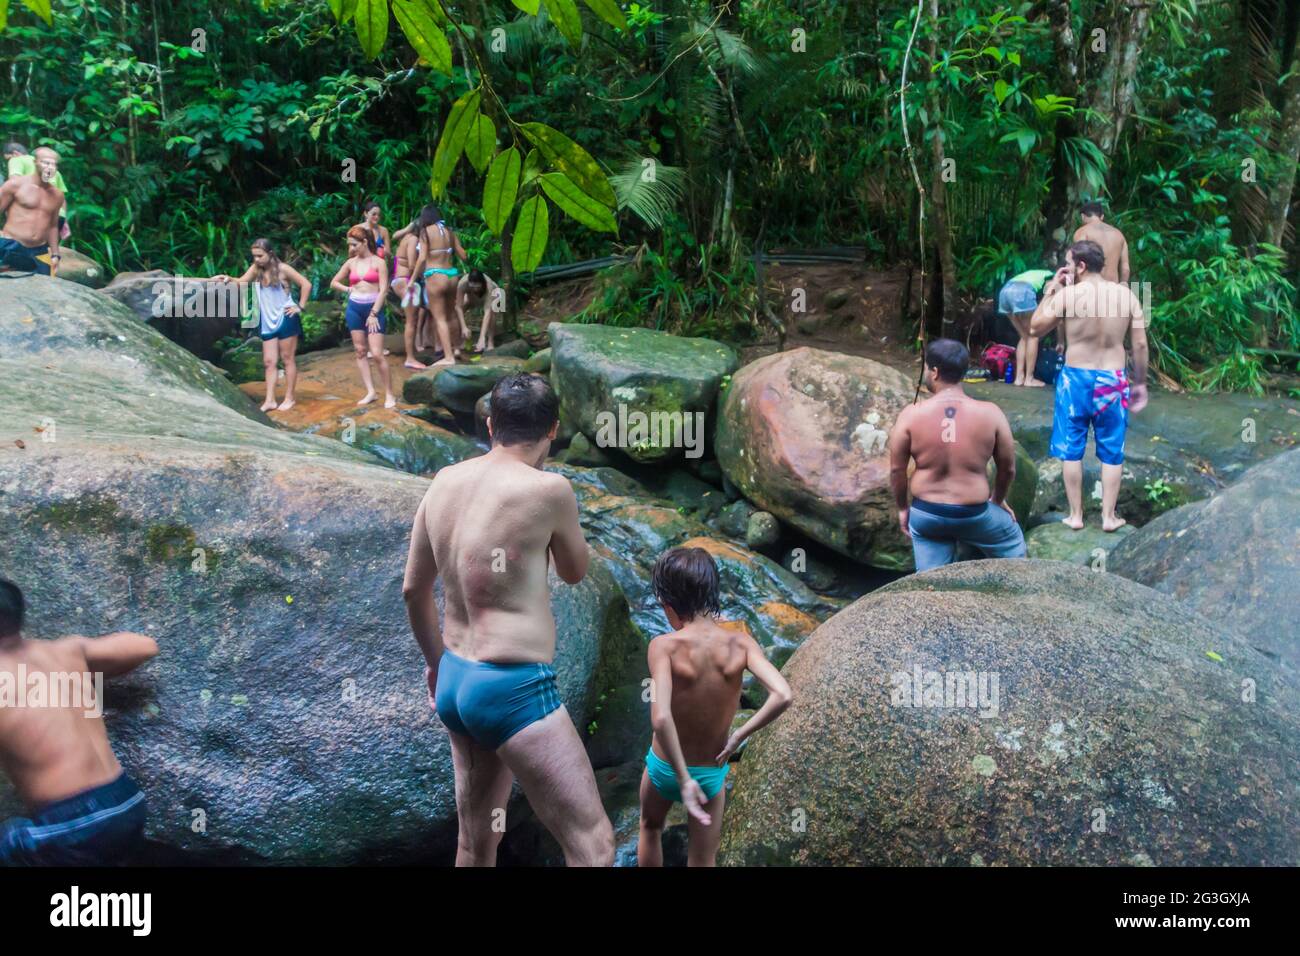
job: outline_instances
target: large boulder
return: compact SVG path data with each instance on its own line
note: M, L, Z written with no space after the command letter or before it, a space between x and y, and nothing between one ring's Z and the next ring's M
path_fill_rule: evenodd
M103 268L91 258L66 246L61 246L60 251L61 257L58 270L58 278L77 283L92 288L100 288L105 284L106 278Z
M1108 555L1117 545L1136 530L1133 525L1125 525L1113 532L1105 532L1098 525L1087 524L1083 529L1073 530L1059 520L1037 525L1026 533L1027 556L1036 559L1065 561L1087 565L1095 570L1106 570Z
M890 463L885 440L900 411L913 400L914 384L899 371L868 359L804 347L761 358L737 372L721 398L715 449L724 472L749 500L821 543L857 561L892 570L911 568L911 545L899 529L889 481Z
M216 343L225 336L238 333L242 322L256 320L249 317L247 295L236 284L178 277L159 270L149 272L120 274L99 292L124 305L152 327L197 356L215 362L221 358Z
M708 339L686 338L648 329L553 323L550 327L551 380L561 401L561 416L603 448L616 447L638 462L651 463L680 458L686 441L702 449L706 444L719 385L737 368L737 356L730 347ZM703 433L688 430L697 421L704 422Z
M722 618L741 622L778 665L823 620L840 607L843 602L814 593L797 576L770 559L744 547L716 539L706 525L653 495L633 480L612 468L585 468L566 465L547 466L570 480L577 498L583 526L589 540L602 549L629 602L633 621L647 639L671 629L653 593L650 570L661 553L675 546L700 547L710 552L720 567Z
M1238 481L1208 500L1188 504L1160 516L1122 542L1110 556L1109 570L1178 598L1206 616L1235 627L1260 648L1300 667L1300 595L1298 591L1300 560L1300 450L1290 450L1248 470Z
M456 412L472 417L478 399L492 391L499 380L523 370L523 360L508 355L475 363L434 368L414 374L407 379L402 392L404 401L416 404L438 403Z
M427 706L422 660L406 621L401 584L411 520L428 482L387 467L340 441L274 429L248 399L207 366L95 292L58 280L36 277L0 283L0 402L12 410L0 448L0 573L17 581L30 598L29 634L34 637L134 628L156 637L162 653L135 674L108 683L106 719L116 751L149 796L149 837L170 849L234 860L321 864L450 859L456 832L453 778L447 736ZM608 681L606 658L626 658L632 632L623 595L604 560L598 560L575 588L551 581L560 642L556 665L562 699L583 727ZM8 784L0 781L0 819L19 809Z
M1300 761L1300 696L1271 659L1160 593L1119 577L1056 561L993 560L957 564L899 580L857 601L808 637L783 670L796 696L788 714L754 738L739 765L724 821L721 861L727 864L898 865L1293 865L1300 861Z
M1251 466L1300 443L1300 402L1290 399L1232 394L1179 394L1156 389L1145 409L1130 417L1118 512L1137 526L1164 512L1191 501L1206 499L1243 474ZM1037 512L1068 512L1059 460L1049 456L1054 396L1052 389L1015 388L998 382L968 385L968 391L976 397L997 402L1007 415L1016 438L1039 465ZM1083 461L1085 512L1093 521L1100 506L1100 467L1090 438Z

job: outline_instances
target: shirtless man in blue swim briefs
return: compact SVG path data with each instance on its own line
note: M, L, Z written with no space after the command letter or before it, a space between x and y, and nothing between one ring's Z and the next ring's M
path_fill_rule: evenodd
M426 659L429 701L449 732L455 774L459 829L457 866L493 866L504 827L499 826L516 777L537 816L559 842L568 865L610 866L614 859L613 831L598 794L594 773L577 731L561 700L552 666L557 640L548 584L548 564L569 585L584 578L590 561L574 492L567 479L541 469L558 429L558 399L542 377L519 373L499 381L491 393L490 452L437 471L415 517L404 583L404 594L414 635ZM433 586L441 576L445 598L444 621L440 630Z
M1146 318L1138 300L1128 286L1103 278L1104 254L1099 244L1084 239L1069 246L1065 266L1058 274L1066 284L1040 303L1030 323L1033 334L1040 337L1064 320L1068 331L1065 365L1056 384L1054 419L1049 453L1063 461L1063 476L1070 512L1064 523L1075 531L1083 528L1082 459L1091 426L1102 475L1102 529L1110 533L1127 523L1116 512L1124 458L1124 446L1129 414L1138 412L1147 404L1148 345L1145 332ZM1125 336L1130 338L1133 369L1131 379L1126 369Z
M647 653L651 679L651 719L654 732L640 788L641 816L637 866L654 868L663 864L662 835L668 813L675 802L683 802L688 814L688 866L715 866L725 801L725 781L731 757L748 737L777 718L789 706L793 695L787 682L749 633L720 626L716 618L720 608L718 571L712 556L701 548L675 548L660 556L653 570L653 587L673 631L652 639ZM746 669L769 691L766 701L741 727L732 730Z

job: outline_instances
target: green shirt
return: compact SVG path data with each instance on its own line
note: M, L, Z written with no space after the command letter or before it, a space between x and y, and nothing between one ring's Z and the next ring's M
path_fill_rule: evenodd
M36 170L34 157L30 154L11 157L8 161L7 178L13 178L17 176L34 175ZM61 173L56 171L54 186L64 193L65 202L60 214L66 217L66 206L67 188Z
M1023 282L1030 285L1036 293L1040 293L1048 281L1055 273L1051 270L1028 270L1013 277L1008 281L1015 282Z

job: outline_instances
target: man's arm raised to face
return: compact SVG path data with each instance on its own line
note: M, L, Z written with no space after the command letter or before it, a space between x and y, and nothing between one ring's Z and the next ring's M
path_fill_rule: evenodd
M436 670L443 650L433 587L439 572L426 525L426 497L419 506L413 524L403 584L403 595L413 633L430 669Z
M1041 338L1053 329L1059 322L1063 314L1063 300L1067 289L1063 288L1047 296L1039 303L1031 317L1029 330L1032 337Z
M556 516L555 527L548 547L554 560L557 574L568 584L576 584L582 580L588 569L590 557L588 547L580 525L576 496L568 480L558 475L548 475L548 479L553 482L548 497L552 513Z
M89 670L110 677L125 674L158 655L159 648L155 640L145 635L131 632L116 632L95 638L83 637L70 638L78 643L85 656Z

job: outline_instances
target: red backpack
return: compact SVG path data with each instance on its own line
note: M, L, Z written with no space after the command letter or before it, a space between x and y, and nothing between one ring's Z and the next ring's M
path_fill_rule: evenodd
M1004 381L1008 366L1014 365L1016 351L1013 347L998 343L992 343L985 348L981 359L982 367L988 370L996 381Z

